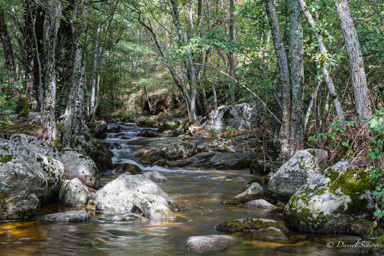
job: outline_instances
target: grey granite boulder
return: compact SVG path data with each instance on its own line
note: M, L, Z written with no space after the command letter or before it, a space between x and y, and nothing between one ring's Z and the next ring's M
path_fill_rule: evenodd
M77 178L73 178L75 179L65 181L60 190L59 197L59 202L62 204L70 206L83 206L87 204L89 199L89 192L88 188Z
M270 191L282 196L289 197L291 196L304 184L314 175L320 172L322 168L326 166L328 155L325 150L317 149L307 149L298 151L284 164L280 167L278 171L272 175L270 179L268 184L268 188Z

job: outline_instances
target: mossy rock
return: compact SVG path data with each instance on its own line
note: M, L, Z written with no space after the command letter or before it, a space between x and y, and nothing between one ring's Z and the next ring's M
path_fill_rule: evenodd
M305 184L291 197L284 210L284 220L290 228L305 232L322 233L350 233L352 225L356 220L372 220L376 199L372 194L377 184L377 180L372 180L367 172L370 169L350 167L348 162L339 162L314 176Z
M124 163L119 165L113 169L113 174L128 173L132 174L133 175L138 174L142 174L143 172L139 166L133 163Z
M268 219L254 218L252 218L247 219L239 219L232 221L228 221L220 224L216 226L217 231L231 232L229 233L237 232L254 233L263 228L267 229L271 227L276 228L280 230L284 233L290 232L289 231L283 221L279 221Z
M259 230L258 230L252 235L255 236L255 237L267 240L288 240L288 238L284 233L283 231L277 228L273 227L268 227L270 228L263 228Z

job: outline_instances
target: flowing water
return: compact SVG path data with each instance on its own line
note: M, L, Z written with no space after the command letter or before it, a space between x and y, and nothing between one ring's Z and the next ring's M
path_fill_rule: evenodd
M245 171L190 170L180 169L168 169L156 166L152 167L140 165L144 171L159 171L169 178L168 182L158 184L168 193L186 206L188 210L178 212L176 220L170 221L151 221L146 224L99 224L95 220L99 214L90 207L86 208L93 218L87 223L64 223L8 222L0 223L0 255L90 255L95 256L116 255L193 255L185 248L185 242L189 236L199 235L222 234L215 230L215 225L225 221L241 218L266 218L279 219L279 213L274 212L251 210L239 207L224 205L220 203L223 199L236 195L252 176ZM346 239L345 236L327 236L291 233L288 241L264 241L254 238L250 235L240 236L238 240L227 249L216 252L206 253L210 255L343 255L339 248L327 248L327 243ZM140 147L137 135L142 129L133 125L124 127L123 133L111 134L103 141L110 143L115 156L112 160L116 163L123 163L126 159L137 160L131 155L134 149ZM45 214L75 209L56 205L45 205L38 214ZM107 176L102 178L103 183L116 178L116 176ZM117 143L123 147L118 150L113 143Z

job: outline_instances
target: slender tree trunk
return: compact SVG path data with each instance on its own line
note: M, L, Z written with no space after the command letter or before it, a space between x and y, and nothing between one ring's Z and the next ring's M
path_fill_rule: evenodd
M46 39L45 43L46 47L45 68L45 90L44 113L44 137L47 141L51 142L55 140L57 131L55 114L56 100L56 92L57 88L56 79L56 71L55 67L56 61L56 52L57 38L58 30L60 23L61 6L57 3L54 4L47 1L45 4L47 8L46 35Z
M265 3L272 34L273 39L279 67L281 83L282 83L282 123L280 131L281 151L281 156L284 160L289 154L290 123L290 117L291 103L290 99L291 95L290 90L290 78L288 62L286 53L278 22L276 11L273 0L266 0Z
M13 100L17 100L19 96L19 94L16 88L15 89L16 83L16 73L14 57L13 52L13 48L11 40L9 36L8 30L6 24L4 16L4 12L0 6L0 36L3 47L5 62L4 61L6 72L7 72L8 80L9 91L11 96Z
M351 72L353 91L354 91L356 112L357 112L359 118L363 118L367 119L362 123L365 123L370 120L372 114L370 108L370 102L368 94L368 88L367 86L363 59L361 51L357 33L353 23L353 21L347 0L335 0L335 4L344 37L345 44L349 60L350 74Z
M34 70L35 50L34 29L34 19L36 15L34 4L29 0L25 0L25 4L24 27L24 34L25 42L24 46L26 54L25 62L26 72L26 102L31 102L34 91L35 86L34 85Z
M300 7L297 0L289 0L289 24L291 55L291 70L290 75L291 79L292 105L291 115L290 152L290 156L294 155L296 151L304 149L304 137L305 133L304 128L304 90L304 77L303 54L303 29L302 27Z
M188 57L189 75L190 81L189 81L191 93L191 99L190 110L189 115L190 113L189 120L191 122L195 122L197 119L196 107L197 99L196 101L197 93L196 83L195 76L195 71L192 58L192 52L191 52ZM193 38L194 33L193 18L193 0L190 0L189 7L189 16L188 14L190 29L189 40Z
M95 44L94 55L94 59L92 72L91 89L90 109L89 116L93 118L94 118L95 112L96 101L97 93L96 89L97 83L97 68L99 64L98 63L100 59L99 57L100 53L100 44L101 32L102 20L100 20L97 27L96 34ZM104 10L105 2L102 2L100 8L102 12L103 8Z
M312 28L315 34L316 38L318 42L320 53L322 54L323 60L321 64L322 68L323 75L327 85L329 91L333 100L337 115L339 119L340 120L344 119L344 114L335 88L333 82L332 78L329 73L327 67L327 51L324 42L323 38L319 33L317 28L316 27L315 22L310 12L309 11L307 6L304 0L298 0L299 3L304 14L307 19L309 24Z
M234 42L235 38L235 33L234 14L234 0L230 0L230 38L231 42ZM235 55L233 50L229 52L229 63L229 72L231 77L234 77L235 71ZM235 86L234 84L230 84L230 89L231 101L234 102L235 102Z

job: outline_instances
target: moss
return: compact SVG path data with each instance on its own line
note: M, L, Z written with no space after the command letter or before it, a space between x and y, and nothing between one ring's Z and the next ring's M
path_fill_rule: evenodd
M168 202L168 206L169 206L172 212L176 212L187 209L185 206L178 202Z
M339 213L353 214L358 215L367 213L367 208L368 200L365 198L361 198L362 195L366 193L366 191L374 191L377 184L371 179L370 175L365 172L365 169L348 169L346 172L342 173L331 170L325 176L331 179L331 185L329 188L329 192L335 194L339 193L340 190L344 195L349 196L352 201L352 203L348 205L348 209L345 211L341 209Z
M288 230L285 225L282 221L278 221L261 219L239 219L237 220L224 222L215 227L217 228L216 229L220 231L231 232L247 232L245 233L252 232L250 233L255 232L263 228L268 229L266 228L273 227L279 229L283 232L288 232Z
M18 118L24 117L28 116L29 112L30 112L26 103L25 105L24 103L22 111L18 114Z
M11 155L0 155L0 162L5 164L6 163L7 163L13 160L13 156Z

